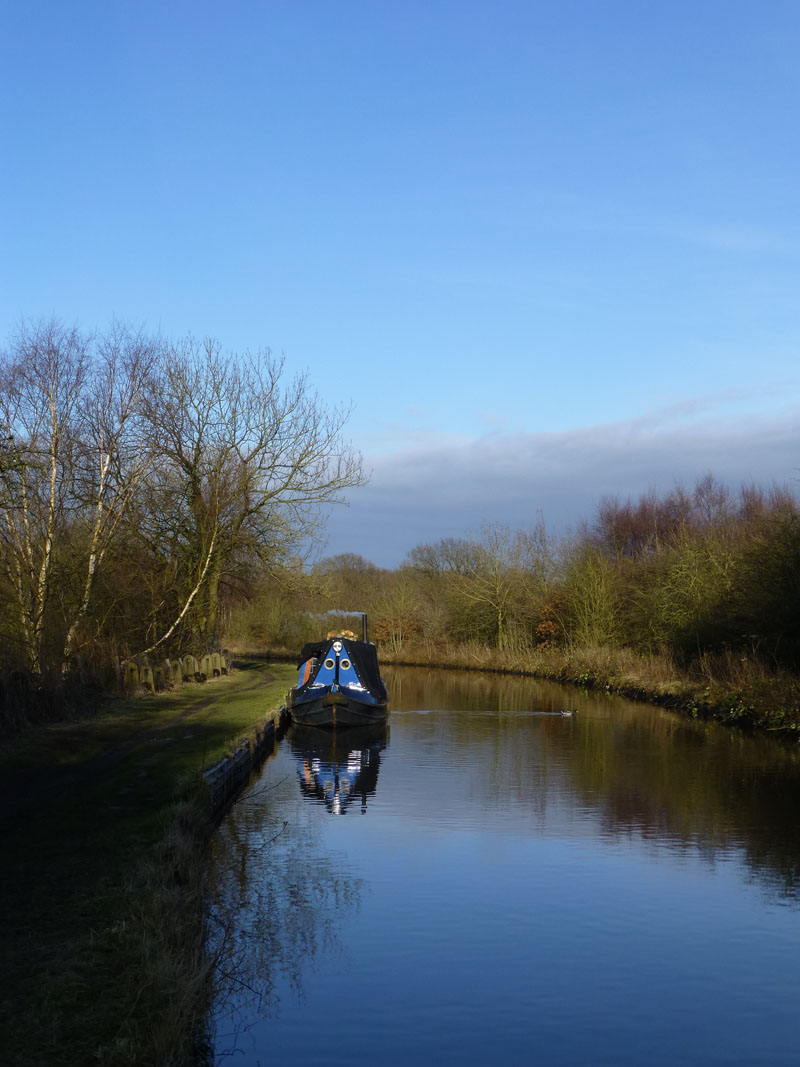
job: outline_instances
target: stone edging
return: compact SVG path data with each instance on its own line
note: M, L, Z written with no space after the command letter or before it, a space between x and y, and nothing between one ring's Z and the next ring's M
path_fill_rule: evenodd
M217 817L221 816L233 798L247 781L252 770L256 768L273 749L277 733L286 720L287 709L284 705L270 713L261 726L256 728L238 744L236 749L202 774L208 790L212 812Z

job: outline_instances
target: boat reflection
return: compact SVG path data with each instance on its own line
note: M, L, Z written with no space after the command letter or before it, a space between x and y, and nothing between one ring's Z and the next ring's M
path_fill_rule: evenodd
M375 795L381 755L388 743L388 726L384 724L376 727L362 728L350 728L341 731L320 729L295 725L291 727L288 740L297 761L297 770L301 792L311 801L323 804L331 814L345 814L351 806L360 806L361 815L366 813L368 799Z

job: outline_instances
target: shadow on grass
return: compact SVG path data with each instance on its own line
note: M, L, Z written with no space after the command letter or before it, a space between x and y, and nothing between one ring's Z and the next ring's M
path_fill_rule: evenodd
M203 797L198 773L280 703L292 671L265 672L264 663L249 665L246 675L231 675L169 695L109 703L97 718L36 728L4 746L0 758L4 797L0 825L4 838L4 876L0 883L0 909L7 918L0 954L0 1060L5 1065L27 1065L178 1063L178 1059L166 1058L163 1032L157 1050L155 1032L166 1002L179 997L182 982L187 1004L196 993L199 978L183 954L187 936L198 938L198 880L164 843L175 838L176 812L191 799L194 827L187 830L186 855L203 854ZM174 1036L175 1048L186 1046L193 1019L185 1015ZM183 915L194 924L184 937L174 935Z

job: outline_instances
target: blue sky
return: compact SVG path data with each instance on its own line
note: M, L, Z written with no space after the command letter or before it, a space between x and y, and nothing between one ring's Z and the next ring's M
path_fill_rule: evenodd
M485 520L524 525L541 513L554 528L591 515L600 493L633 494L714 472L728 481L795 482L798 464L800 216L800 4L770 0L490 2L175 2L29 2L7 2L0 13L3 165L0 169L0 337L8 338L20 319L51 315L101 329L114 317L169 335L212 335L232 350L270 346L298 370L307 369L328 400L353 404L349 432L374 480L330 519L328 552L354 551L391 566L418 542L475 531Z

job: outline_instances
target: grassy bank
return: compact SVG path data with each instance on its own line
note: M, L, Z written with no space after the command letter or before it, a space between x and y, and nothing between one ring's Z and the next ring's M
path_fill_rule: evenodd
M6 920L1 958L0 1063L30 1067L99 1063L111 1065L178 1065L189 1061L208 965L203 955L202 866L208 827L207 803L199 775L282 700L294 673L290 667L253 662L225 677L147 699L110 702L92 718L33 728L0 745L0 776L5 857L0 899Z

